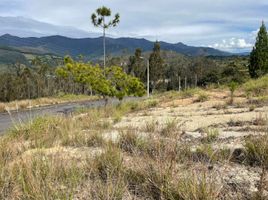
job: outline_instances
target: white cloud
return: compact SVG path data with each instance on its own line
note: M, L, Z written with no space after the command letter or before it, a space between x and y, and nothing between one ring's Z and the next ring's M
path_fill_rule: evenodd
M208 45L211 47L227 51L244 50L246 51L251 49L253 47L253 43L251 43L242 38L233 38L235 37L228 39L224 39L220 42L212 44L214 45Z
M19 15L57 25L66 26L71 26L88 32L93 31L102 31L91 26L90 15L99 6L105 5L111 8L113 12L119 12L121 16L121 21L118 27L109 30L108 33L117 37L128 36L144 37L153 40L157 39L175 43L180 42L198 46L202 44L206 45L218 43L219 47L228 45L232 47L245 48L254 43L255 37L254 32L260 25L262 19L268 22L268 0L219 0L215 1L207 0L143 0L75 0L40 0L0 0L0 12L4 15L8 15L15 16ZM237 38L233 41L225 38L232 38Z

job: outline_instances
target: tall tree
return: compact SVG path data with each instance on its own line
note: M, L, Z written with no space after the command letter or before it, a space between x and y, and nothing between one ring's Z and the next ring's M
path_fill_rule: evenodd
M97 27L101 27L103 30L103 41L104 59L104 68L106 65L106 48L105 39L106 29L110 28L108 27L113 27L117 26L117 25L120 21L120 16L117 12L117 15L116 13L113 19L108 21L107 23L105 20L106 18L111 16L111 14L112 14L110 9L104 6L99 8L98 8L95 13L92 14L91 18L93 25Z
M130 56L129 60L128 69L128 73L129 73L136 77L140 79L144 82L146 81L146 67L143 59L142 58L142 51L139 47L138 49L136 49L134 56Z
M150 56L149 61L149 68L150 82L152 86L152 89L155 89L159 81L162 82L164 77L164 71L163 60L161 57L160 47L160 43L158 42L157 41L154 45L153 51Z
M265 74L268 73L268 37L266 27L264 23L263 21L257 36L255 45L250 55L250 61L249 68L249 72L252 78L256 78Z

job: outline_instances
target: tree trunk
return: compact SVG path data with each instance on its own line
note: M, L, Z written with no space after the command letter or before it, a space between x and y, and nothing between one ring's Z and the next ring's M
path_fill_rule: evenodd
M104 58L104 69L106 66L106 46L105 41L106 43L105 39L105 35L106 37L105 32L105 22L103 17L104 26L103 29L103 44L104 56L103 60Z

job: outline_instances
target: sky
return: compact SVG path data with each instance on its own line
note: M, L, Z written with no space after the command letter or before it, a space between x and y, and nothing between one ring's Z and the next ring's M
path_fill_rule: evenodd
M242 52L249 51L254 44L257 32L262 20L268 23L268 0L74 0L0 0L0 16L21 16L56 25L74 27L90 33L97 32L101 35L101 30L96 28L91 24L90 15L99 7L104 5L112 9L113 13L120 13L121 21L118 27L112 28L108 30L109 35L116 37L130 37L145 38L153 41L157 40L175 43L182 42L188 45L199 46L207 46L212 47L226 51L237 52Z

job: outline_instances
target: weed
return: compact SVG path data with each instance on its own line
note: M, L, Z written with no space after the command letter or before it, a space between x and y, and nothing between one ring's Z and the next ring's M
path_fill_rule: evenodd
M209 95L203 92L199 94L196 100L196 102L204 102L209 100Z
M169 119L171 120L166 121L164 125L163 126L163 127L160 132L161 135L165 137L169 137L175 133L177 128L177 123L178 125L177 119L171 119L173 120Z
M206 136L200 140L203 142L206 143L211 143L217 140L217 139L219 135L219 130L215 128L208 128L203 131L206 133Z

